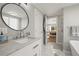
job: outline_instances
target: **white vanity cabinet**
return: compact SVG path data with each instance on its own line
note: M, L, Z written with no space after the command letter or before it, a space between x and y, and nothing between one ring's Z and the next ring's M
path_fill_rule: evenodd
M16 51L17 52L15 52L9 55L12 56L40 56L41 54L41 45L40 40L38 40L32 43L33 44L28 45L21 49Z
M41 54L41 44L40 40L35 42L30 46L32 46L33 56L40 56Z

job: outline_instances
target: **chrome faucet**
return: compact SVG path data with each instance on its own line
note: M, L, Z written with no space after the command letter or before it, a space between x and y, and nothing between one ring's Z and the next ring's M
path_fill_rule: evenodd
M24 33L23 31L19 31L19 38L26 37L28 37L30 34L30 32Z
M30 34L30 32L27 32L26 34L27 38Z
M19 37L21 38L21 30L19 34L20 36Z
M25 31L20 31L19 36L20 34L20 38L25 37L24 32Z

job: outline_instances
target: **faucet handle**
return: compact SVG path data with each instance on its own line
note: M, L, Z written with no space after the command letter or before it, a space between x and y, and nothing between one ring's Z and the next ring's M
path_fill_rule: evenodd
M28 32L27 31L26 36L29 36L30 34L30 32Z
M30 32L28 32L28 35L30 35Z

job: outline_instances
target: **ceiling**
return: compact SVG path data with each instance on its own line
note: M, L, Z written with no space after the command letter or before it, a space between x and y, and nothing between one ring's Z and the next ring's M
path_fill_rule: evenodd
M48 16L53 16L55 14L61 9L65 7L70 6L76 3L32 3L32 5L39 9L42 13Z

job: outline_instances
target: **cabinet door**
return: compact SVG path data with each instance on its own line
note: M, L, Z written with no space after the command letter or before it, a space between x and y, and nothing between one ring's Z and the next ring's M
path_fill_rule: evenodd
M41 54L41 47L40 40L39 40L37 41L36 41L29 45L19 50L18 50L15 52L9 55L12 56L40 56Z
M40 47L39 46L34 49L33 50L33 56L40 56Z
M40 40L37 41L32 44L33 56L40 56L41 54L41 47Z
M29 46L31 45L27 46L11 54L10 56L32 56L33 54L32 48Z

